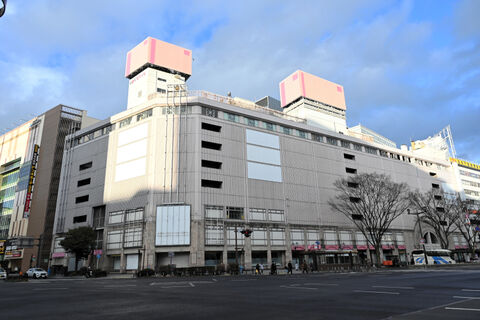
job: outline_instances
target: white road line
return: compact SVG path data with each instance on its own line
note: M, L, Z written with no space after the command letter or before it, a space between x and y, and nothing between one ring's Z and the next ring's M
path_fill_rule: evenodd
M189 284L191 287L195 287L195 285L191 282L189 282Z
M476 297L464 296L453 296L453 298L462 299L480 299L480 297Z
M168 288L189 288L192 286L188 285L186 286L165 286L159 287L163 289Z
M280 286L280 287L285 288L298 289L313 290L318 290L318 288L303 287L295 286L282 286L284 285Z
M476 292L480 292L480 289L462 289L462 291Z
M212 281L217 282L217 279L212 279Z
M308 285L321 286L338 286L338 284L328 283L304 283L304 285Z
M365 293L382 294L398 295L401 293L397 292L392 292L376 291L360 290L353 290L354 292L361 293Z
M372 286L372 288L384 288L395 289L399 289L412 290L416 288L412 287L408 287L392 286Z
M480 309L470 308L461 308L449 307L445 307L445 309L450 310L468 311L476 311L480 312Z
M126 284L124 285L107 285L103 287L106 288L115 288L130 287L135 287L138 285L130 284Z
M60 287L62 288L37 288L31 289L35 291L50 290L66 290L69 288Z

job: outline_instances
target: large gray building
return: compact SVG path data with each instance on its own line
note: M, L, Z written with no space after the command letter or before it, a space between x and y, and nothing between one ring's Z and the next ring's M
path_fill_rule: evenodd
M66 266L71 260L59 245L64 233L72 228L89 225L97 229L97 266L110 270L127 271L142 268L155 268L173 263L178 267L213 265L235 261L235 231L247 228L254 231L249 239L237 234L240 262L248 268L257 263L269 264L274 261L283 265L289 261L308 260L315 264L348 262L369 249L365 238L345 216L331 210L327 202L335 195L333 184L337 179L364 172L377 172L389 174L394 181L407 183L412 189L457 188L453 171L447 160L418 157L411 151L392 148L350 136L343 129L335 131L325 128L325 121L337 116L339 124L344 121L344 105L336 106L334 94L343 94L343 88L331 83L334 92L326 92L324 96L308 94L310 78L299 72L303 85L301 99L296 99L287 86L283 86L282 105L286 110L294 103L296 116L316 113L314 121L263 107L242 99L221 96L202 91L194 92L186 90L185 80L189 75L166 59L127 67L131 72L128 109L110 118L78 131L67 137L55 219L55 243L52 247L52 266ZM395 221L383 242L383 256L396 256L405 262L408 253L417 245L420 237L414 216L404 215ZM159 41L148 37L149 45L164 45ZM135 61L135 48L126 61ZM180 47L184 59L192 58ZM434 232L424 226L425 233Z

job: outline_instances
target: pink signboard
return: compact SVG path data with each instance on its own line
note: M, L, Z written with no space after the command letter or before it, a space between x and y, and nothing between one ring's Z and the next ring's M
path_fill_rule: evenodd
M312 245L308 245L308 247L307 247L309 251L314 251L321 250L321 245L314 244Z
M63 252L53 252L52 254L52 258L61 258L65 257L65 253Z
M325 245L325 250L339 250L339 245Z
M183 74L188 78L192 72L192 55L190 50L150 37L149 37L127 53L125 76L130 79L144 69L150 64L167 69L173 70Z
M342 245L342 249L345 250L353 250L354 246L352 245Z
M305 246L301 245L292 245L292 251L303 251L305 250Z
M404 245L398 245L398 249L401 250L405 250L406 248L406 246Z

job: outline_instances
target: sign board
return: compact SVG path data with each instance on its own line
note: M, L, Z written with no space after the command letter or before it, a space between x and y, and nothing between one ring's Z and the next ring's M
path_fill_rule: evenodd
M4 259L6 260L13 259L22 259L23 257L23 249L11 249L11 247L7 247L5 251Z
M6 240L0 240L0 255L3 255L5 252Z
M34 182L35 178L38 159L39 149L39 145L35 144L34 147L34 152L33 152L31 165L29 179L26 195L26 197L24 209L24 218L28 218L30 213L32 195L33 191Z
M171 251L169 252L168 253L168 257L174 257L175 253Z
M425 239L420 239L420 244L424 244L425 243Z

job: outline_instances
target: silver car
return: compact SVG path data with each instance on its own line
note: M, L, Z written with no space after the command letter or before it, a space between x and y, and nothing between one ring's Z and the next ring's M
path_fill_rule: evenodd
M48 277L48 273L44 270L40 268L29 268L26 273L27 277L38 278L46 278Z
M7 274L5 270L4 269L0 267L0 279L6 279Z

